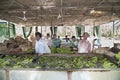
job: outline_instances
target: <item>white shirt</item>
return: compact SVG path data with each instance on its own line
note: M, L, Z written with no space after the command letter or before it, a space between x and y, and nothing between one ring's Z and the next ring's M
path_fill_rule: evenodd
M48 46L51 46L52 45L52 41L50 37L49 38L45 38L45 40Z
M93 49L93 43L94 39L98 39L96 37L92 36L91 36L86 39L90 42L91 46L91 52Z
M82 39L78 44L78 53L88 53L90 49L91 46L89 41L87 41L87 40L83 42Z
M36 53L41 54L47 53L51 53L51 52L48 46L45 41L46 40L41 39L38 41L36 41L35 48Z

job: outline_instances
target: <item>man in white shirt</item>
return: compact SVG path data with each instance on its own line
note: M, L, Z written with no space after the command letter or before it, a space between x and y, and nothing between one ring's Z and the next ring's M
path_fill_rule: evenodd
M52 41L49 33L48 32L45 38L45 40L48 46L51 47L52 43Z
M97 39L97 37L95 35L94 33L93 36L88 35L90 36L86 39L90 42L91 46L91 52L93 50L95 42Z
M78 46L78 53L90 53L91 48L91 44L90 43L87 39L89 36L89 35L86 31L83 35L83 39L79 41Z
M39 56L45 53L51 53L51 52L46 42L44 42L46 41L42 39L42 37L41 33L37 32L35 34L36 39L35 50L37 54L38 52Z

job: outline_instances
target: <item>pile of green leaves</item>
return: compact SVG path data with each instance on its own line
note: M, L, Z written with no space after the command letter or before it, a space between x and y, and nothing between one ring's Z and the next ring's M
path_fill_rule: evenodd
M120 64L120 52L118 52L115 56L118 61L118 64Z
M71 51L71 49L66 47L62 47L58 48L52 47L51 50L52 53L62 53L66 54L75 53L74 51Z
M83 56L77 57L59 57L55 56L57 57L53 56L41 56L38 61L39 62L33 63L32 60L33 60L35 56L31 55L27 56L20 56L4 55L6 56L1 56L0 61L0 68L40 68L44 69L42 68L47 69L74 69L89 68L117 68L117 66L109 61L109 60L101 56L99 57L96 56L92 57L87 57Z

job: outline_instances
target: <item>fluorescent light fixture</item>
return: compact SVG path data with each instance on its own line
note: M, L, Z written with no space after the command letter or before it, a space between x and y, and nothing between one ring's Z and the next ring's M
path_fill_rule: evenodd
M95 13L95 10L94 9L90 11L91 14Z
M60 13L57 18L58 19L62 18Z

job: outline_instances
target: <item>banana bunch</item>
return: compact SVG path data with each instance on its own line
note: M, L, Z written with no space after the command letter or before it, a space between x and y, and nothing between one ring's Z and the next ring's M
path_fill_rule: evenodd
M0 60L0 68L39 68L44 69L42 68L47 69L74 69L89 68L118 68L118 66L117 66L113 63L108 60L108 59L101 56L88 57L84 56L74 57L65 57L49 56L40 56L40 58L39 58L37 63L32 63L32 59L33 60L35 56L34 55L22 56L18 56L7 55L3 56L0 56L1 57Z

